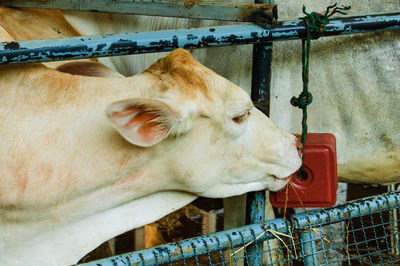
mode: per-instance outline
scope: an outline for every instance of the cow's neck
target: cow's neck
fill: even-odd
[[[158,147],[144,149],[133,145],[124,140],[110,125],[105,118],[105,108],[111,103],[115,101],[137,97],[150,97],[156,95],[157,89],[152,85],[154,82],[147,73],[128,78],[97,78],[74,76],[82,86],[87,86],[81,96],[83,98],[79,108],[79,114],[75,113],[77,123],[82,125],[79,132],[77,143],[68,143],[76,147],[85,146],[77,151],[75,147],[68,150],[73,159],[75,151],[83,158],[74,161],[69,169],[76,169],[75,179],[76,183],[70,191],[79,191],[83,192],[82,196],[75,195],[67,208],[77,209],[73,206],[82,206],[88,202],[95,202],[101,198],[103,204],[99,206],[88,205],[87,209],[81,207],[80,212],[85,215],[99,211],[106,210],[160,190],[167,189],[169,184],[167,180],[157,180],[157,182],[150,182],[161,174],[164,157],[159,156]],[[88,191],[81,191],[82,188],[92,188]],[[88,162],[83,165],[81,160]],[[87,165],[89,169],[82,169]]]
[[[179,192],[151,192],[168,189],[168,180],[151,181],[164,170],[157,150],[148,151],[133,146],[121,138],[106,121],[104,113],[108,104],[122,99],[154,96],[156,89],[145,74],[130,78],[111,78],[116,74],[105,68],[75,72],[83,65],[74,63],[66,65],[62,62],[45,64],[55,68],[61,65],[60,71],[84,75],[100,76],[106,74],[106,78],[95,78],[68,74],[49,69],[40,64],[0,67],[0,95],[3,100],[0,106],[0,129],[3,143],[0,155],[0,245],[0,265],[67,265],[76,263],[78,259],[103,242],[116,235],[151,222],[189,203],[196,196]],[[45,11],[32,11],[30,15],[36,15],[32,21],[39,25],[41,39],[75,35],[72,29],[63,27],[64,22],[51,15],[51,23],[47,22],[48,16]],[[37,32],[28,27],[13,24],[19,19],[4,19],[0,27],[0,41],[38,39]],[[9,16],[22,16],[20,10],[1,8],[0,13]],[[62,26],[55,26],[53,22],[60,22]],[[24,22],[27,16],[24,12]],[[13,38],[8,32],[13,32]]]
[[[8,144],[8,153],[3,153],[1,161],[9,166],[5,172],[1,173],[1,183],[9,185],[3,188],[18,193],[7,198],[8,202],[0,202],[6,208],[1,210],[3,220],[7,226],[0,228],[0,233],[3,240],[9,238],[9,244],[14,239],[24,239],[41,235],[50,230],[67,226],[73,230],[87,230],[81,224],[90,225],[92,217],[101,217],[115,221],[112,232],[121,233],[129,229],[146,223],[145,217],[134,222],[119,221],[116,216],[123,214],[129,209],[138,209],[132,205],[137,199],[161,190],[168,190],[168,180],[151,181],[163,171],[163,159],[156,148],[144,149],[133,146],[120,137],[106,120],[104,113],[108,104],[122,99],[153,96],[156,89],[146,74],[128,78],[100,78],[73,76],[38,66],[20,67],[25,70],[23,75],[19,75],[14,67],[1,69],[3,79],[19,80],[18,87],[2,87],[0,91],[8,96],[9,111],[16,110],[22,113],[23,120],[15,121],[5,115],[0,125],[6,133],[2,139]],[[94,239],[88,238],[81,243],[91,247],[108,237],[99,230],[99,235]],[[171,204],[172,208],[180,207],[189,201],[175,205]],[[7,195],[7,191],[0,189],[1,194]],[[156,210],[156,216],[165,212]],[[10,230],[17,233],[9,235]]]

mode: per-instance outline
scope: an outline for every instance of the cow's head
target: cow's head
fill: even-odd
[[[244,193],[249,191],[267,189],[275,191],[280,189],[287,183],[287,178],[300,167],[301,163],[296,146],[296,138],[276,127],[271,120],[254,107],[250,98],[244,90],[200,64],[186,50],[178,49],[158,61],[140,75],[146,78],[151,85],[150,91],[154,90],[153,97],[127,99],[111,104],[106,113],[114,127],[126,140],[134,145],[147,149],[157,163],[157,170],[152,169],[152,174],[158,178],[168,180],[168,185],[164,185],[163,190],[183,190],[207,197],[226,197]]]

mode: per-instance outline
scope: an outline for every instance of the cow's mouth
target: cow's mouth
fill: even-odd
[[[273,180],[277,180],[281,181],[284,180],[288,181],[292,178],[293,174],[292,175],[285,177],[280,177],[273,175],[272,176]]]
[[[292,177],[292,175],[289,176],[284,178],[280,178],[276,176],[273,175],[271,176],[273,181],[271,185],[271,186],[268,187],[269,192],[270,191],[278,191],[284,188],[288,183]]]

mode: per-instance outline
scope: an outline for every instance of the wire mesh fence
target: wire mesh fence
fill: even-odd
[[[143,250],[89,263],[85,265],[388,265],[400,265],[400,240],[399,226],[400,192],[394,192],[347,203],[328,209],[320,209],[293,215],[284,219],[269,220],[265,223],[255,224],[202,236]],[[263,249],[253,244],[263,242]]]

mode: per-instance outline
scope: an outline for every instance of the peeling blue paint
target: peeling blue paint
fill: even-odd
[[[189,34],[188,36],[187,34],[187,39],[189,40],[193,40],[198,39],[198,36],[194,36],[193,34]]]
[[[184,30],[176,30],[152,32],[98,36],[43,40],[12,42],[6,42],[0,43],[0,64],[20,63],[78,59],[93,57],[115,56],[133,54],[168,51],[178,48],[201,48],[208,47],[265,43],[272,41],[286,40],[304,38],[305,32],[305,27],[302,21],[291,21],[293,22],[276,23],[270,28],[253,25],[220,26],[216,27]],[[378,30],[393,30],[400,29],[400,12],[395,13],[357,17],[350,17],[338,19],[334,19],[327,25],[327,29],[323,36],[328,36],[368,32]]]

